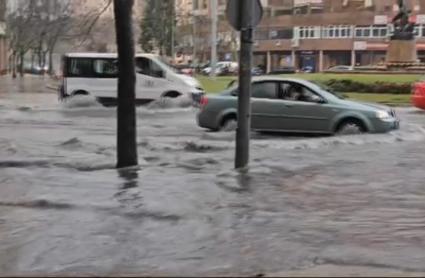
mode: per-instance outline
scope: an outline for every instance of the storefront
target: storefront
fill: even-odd
[[[267,69],[267,53],[265,52],[255,52],[253,58],[253,66],[255,67],[259,67],[263,70],[266,71]]]
[[[271,52],[270,55],[271,56],[270,63],[271,63],[270,70],[272,71],[277,70],[283,67],[289,67],[294,66],[294,63],[292,55],[290,51],[283,51],[281,52]]]
[[[325,70],[331,67],[339,65],[351,65],[351,51],[324,51],[323,58],[323,70]]]
[[[296,56],[298,57],[298,61],[297,65],[300,70],[305,71],[309,71],[314,72],[318,71],[319,66],[318,63],[318,52],[316,51],[299,51]]]
[[[380,50],[373,50],[369,51],[357,51],[356,54],[355,65],[358,66],[363,66],[376,65],[380,64],[385,63],[386,59],[386,51]]]

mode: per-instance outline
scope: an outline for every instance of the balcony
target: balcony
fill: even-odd
[[[271,7],[281,8],[285,8],[292,9],[294,6],[294,0],[268,0],[266,6]]]

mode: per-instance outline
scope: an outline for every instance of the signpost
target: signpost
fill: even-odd
[[[252,77],[253,43],[253,35],[254,27],[258,25],[262,18],[263,14],[263,9],[259,0],[228,0],[227,7],[227,18],[230,24],[237,30],[241,32],[241,43],[239,63],[239,79],[238,102],[238,124],[236,138],[236,148],[235,169],[246,169],[249,163],[250,130],[251,128],[251,97]]]

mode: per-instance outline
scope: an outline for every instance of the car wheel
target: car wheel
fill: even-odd
[[[355,120],[349,120],[342,123],[338,126],[336,134],[339,135],[355,135],[365,133],[366,131],[363,124],[359,121]]]
[[[235,131],[237,128],[237,121],[235,117],[234,116],[230,116],[230,117],[225,118],[222,122],[220,129],[221,132],[228,132]]]

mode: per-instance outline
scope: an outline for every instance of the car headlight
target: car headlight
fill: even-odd
[[[376,117],[379,119],[383,120],[387,120],[392,119],[392,117],[389,112],[381,110],[382,111],[377,111],[376,113]]]

